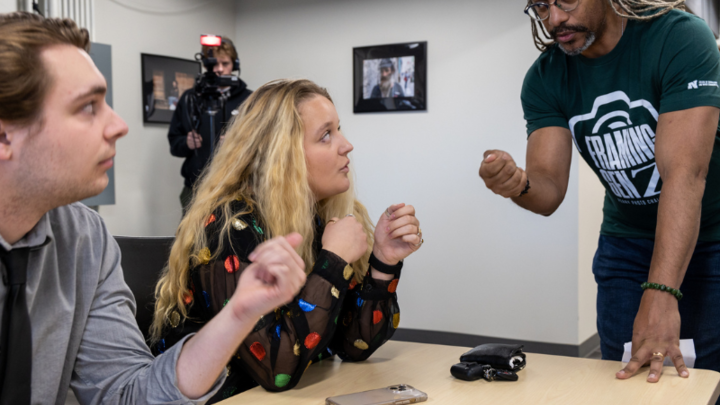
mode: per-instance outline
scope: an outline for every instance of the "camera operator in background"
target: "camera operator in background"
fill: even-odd
[[[185,158],[181,173],[184,178],[184,186],[179,198],[183,208],[183,216],[192,198],[192,189],[197,178],[208,162],[213,153],[213,136],[216,144],[222,142],[220,135],[225,126],[231,119],[240,105],[247,99],[251,92],[247,87],[246,83],[238,78],[239,86],[223,87],[218,88],[224,102],[215,116],[213,126],[209,114],[200,108],[201,101],[196,94],[196,88],[185,91],[182,95],[173,114],[168,135],[171,153],[174,156]],[[212,69],[217,76],[229,76],[234,71],[240,70],[237,52],[231,40],[223,36],[221,46],[216,47],[202,46],[202,59],[213,57],[217,59],[217,63]],[[210,127],[214,127],[214,135]]]

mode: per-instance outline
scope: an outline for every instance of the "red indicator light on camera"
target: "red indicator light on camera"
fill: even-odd
[[[201,45],[211,47],[219,47],[222,43],[222,39],[220,36],[210,35],[201,35]]]

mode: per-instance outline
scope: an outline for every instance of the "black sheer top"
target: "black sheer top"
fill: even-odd
[[[305,285],[292,302],[262,317],[228,364],[228,376],[222,388],[208,403],[214,403],[259,385],[269,391],[284,391],[295,387],[306,369],[313,363],[336,354],[345,361],[360,361],[366,359],[392,336],[399,323],[399,310],[396,293],[399,275],[391,281],[377,280],[368,274],[360,284],[355,280],[351,267],[342,259],[333,253],[322,249],[321,241],[324,225],[318,216],[313,246],[316,259]],[[205,221],[208,247],[200,254],[208,260],[190,271],[189,288],[192,293],[185,298],[189,307],[187,319],[181,322],[179,314],[172,313],[162,339],[153,349],[158,355],[188,334],[196,332],[224,307],[234,292],[242,271],[250,264],[248,256],[265,238],[265,233],[255,214],[246,214],[233,221],[229,241],[226,233],[220,236],[221,213],[219,209]],[[209,260],[218,248],[218,236],[225,238],[222,251],[213,262]],[[245,208],[242,202],[234,202],[232,207],[234,214]]]

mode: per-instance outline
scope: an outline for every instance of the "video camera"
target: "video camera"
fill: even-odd
[[[222,45],[222,37],[213,35],[201,35],[200,44],[209,48],[207,57],[201,53],[195,54],[195,59],[201,61],[206,70],[205,73],[201,73],[196,80],[195,91],[196,95],[206,98],[216,97],[219,93],[218,89],[221,87],[237,87],[241,85],[238,77],[233,75],[219,76],[213,71],[218,62],[214,54],[214,48],[218,47]]]
[[[200,44],[209,48],[207,54],[197,53],[194,58],[202,63],[206,71],[198,75],[195,81],[194,91],[188,101],[191,114],[188,118],[193,129],[198,130],[203,116],[210,118],[211,140],[211,150],[215,150],[215,116],[218,112],[222,113],[222,122],[226,122],[225,111],[225,103],[228,93],[220,91],[220,88],[235,88],[240,86],[240,80],[238,76],[232,75],[218,75],[213,71],[218,62],[214,54],[214,48],[220,47],[223,42],[222,37],[213,35],[201,35]],[[195,153],[199,153],[196,148]]]

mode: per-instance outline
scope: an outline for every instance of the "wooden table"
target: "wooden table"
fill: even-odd
[[[613,375],[623,367],[617,362],[527,353],[527,368],[519,372],[519,381],[513,382],[479,380],[472,382],[457,380],[450,375],[449,369],[468,348],[390,341],[383,346],[367,361],[359,363],[344,363],[337,359],[323,361],[310,367],[296,388],[282,393],[270,393],[258,387],[224,401],[221,405],[264,404],[323,405],[327,397],[384,387],[402,383],[411,385],[429,395],[428,404],[651,404],[714,404],[720,393],[720,373],[704,370],[691,370],[690,379],[681,379],[673,367],[665,367],[663,375],[657,384],[646,383],[647,367],[645,373],[624,381],[618,380]]]

